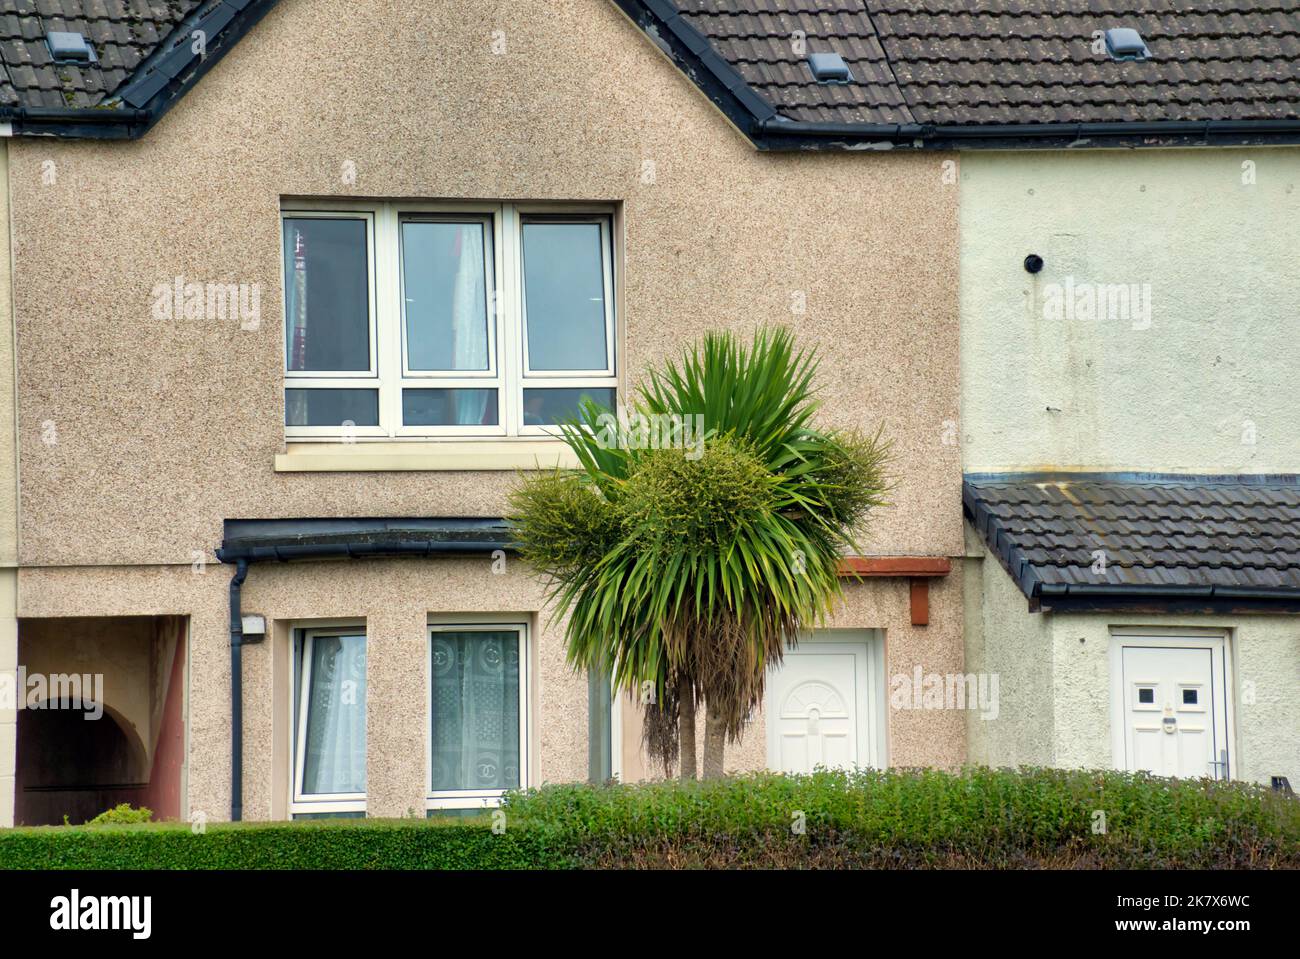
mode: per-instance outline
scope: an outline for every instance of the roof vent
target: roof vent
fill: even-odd
[[[808,55],[808,64],[815,79],[820,83],[839,83],[846,84],[852,82],[853,78],[848,66],[841,55],[836,52],[815,52]]]
[[[46,35],[47,44],[52,57],[55,61],[77,63],[92,63],[97,61],[93,48],[87,41],[83,34],[76,32],[49,31]]]
[[[1144,61],[1150,57],[1150,52],[1138,31],[1130,28],[1113,28],[1105,31],[1105,42],[1107,51],[1113,60],[1120,61]]]

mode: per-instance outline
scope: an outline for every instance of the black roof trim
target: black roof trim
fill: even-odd
[[[750,139],[754,139],[758,124],[777,117],[777,111],[767,100],[754,91],[740,73],[717,52],[705,36],[683,18],[675,5],[667,0],[612,0],[647,36],[717,107],[720,111]]]
[[[966,483],[1016,483],[1057,482],[1115,482],[1143,484],[1205,486],[1211,485],[1300,487],[1300,474],[1196,474],[1128,471],[1058,471],[965,473],[963,478]]]
[[[216,552],[222,563],[270,561],[285,562],[296,560],[341,558],[370,558],[394,556],[439,556],[489,554],[497,550],[513,551],[516,547],[509,522],[499,518],[457,518],[256,519],[229,519],[225,521],[222,546]]]
[[[907,149],[915,150],[1109,148],[1121,147],[1232,146],[1300,143],[1300,120],[1120,121],[1092,123],[1038,123],[987,125],[875,124],[793,121],[782,116],[768,101],[756,93],[733,66],[718,54],[707,39],[683,19],[671,0],[613,0],[760,151],[840,150],[855,151]]]
[[[135,139],[144,135],[276,4],[277,0],[212,0],[183,20],[105,103],[85,108],[46,108],[18,107],[0,108],[0,122],[11,122],[14,135],[48,136],[94,139]],[[203,31],[205,53],[201,56],[193,50],[196,32]]]

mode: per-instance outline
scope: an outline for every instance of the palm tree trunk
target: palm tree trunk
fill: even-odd
[[[694,693],[693,686],[689,678],[683,677],[679,680],[678,689],[679,723],[679,774],[681,781],[694,781],[697,777],[696,728]]]
[[[721,716],[712,704],[706,704],[706,715],[705,738],[703,761],[703,779],[721,778],[724,774],[725,740],[725,725]]]

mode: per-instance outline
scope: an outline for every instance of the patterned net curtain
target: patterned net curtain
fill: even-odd
[[[317,636],[312,640],[307,726],[302,791],[307,794],[365,793],[366,782],[366,649],[364,636]]]
[[[520,783],[519,701],[519,640],[517,632],[438,632],[433,635],[432,662],[433,790],[494,790],[516,788]]]

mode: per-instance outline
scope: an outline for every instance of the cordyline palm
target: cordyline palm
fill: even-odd
[[[558,615],[567,614],[567,656],[574,668],[612,671],[614,689],[639,695],[645,706],[646,745],[669,768],[678,759],[683,778],[695,778],[695,705],[707,705],[705,776],[721,775],[724,740],[736,741],[763,694],[767,669],[780,663],[787,643],[826,617],[840,593],[838,561],[868,509],[883,504],[886,445],[875,437],[813,427],[815,356],[795,347],[789,330],[761,329],[747,348],[730,333],[708,333],[676,361],[650,373],[620,431],[610,411],[586,402],[578,421],[562,428],[581,468],[526,477],[511,495],[516,533],[524,557],[546,575]],[[685,419],[688,428],[675,433],[660,427]],[[692,435],[688,425],[701,421],[706,435]]]

